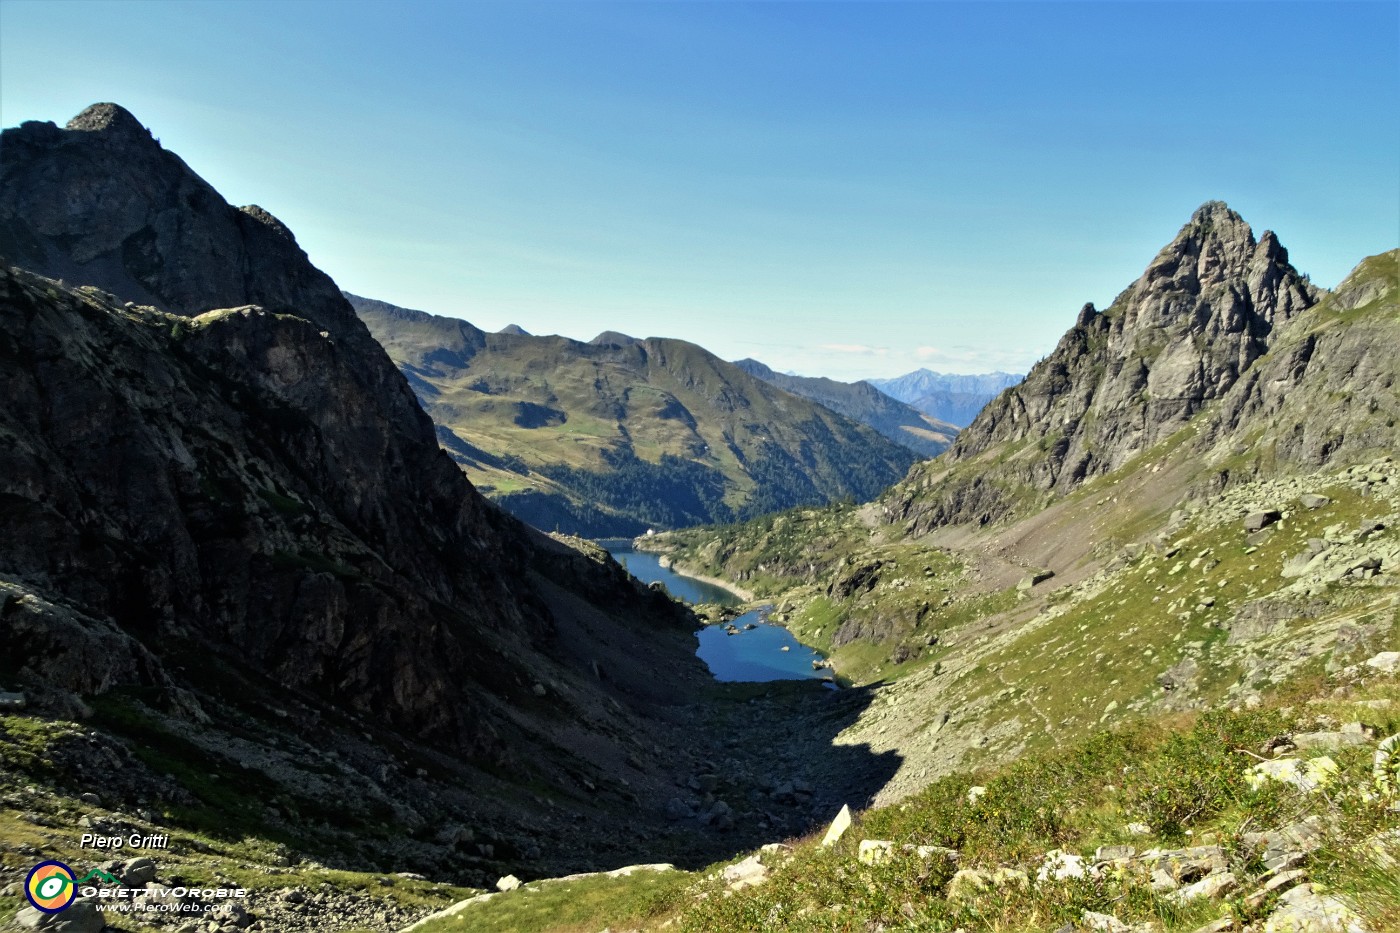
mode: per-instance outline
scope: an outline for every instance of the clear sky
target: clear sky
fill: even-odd
[[[1086,300],[1105,307],[1205,200],[1224,199],[1260,232],[1272,228],[1314,282],[1331,287],[1361,258],[1400,243],[1400,3],[871,3],[569,3],[57,2],[0,1],[0,118],[7,127],[32,118],[63,123],[91,102],[118,101],[235,204],[259,203],[289,225],[313,260],[349,291],[498,328],[507,324],[586,339],[603,330],[691,339],[729,359],[753,356],[781,370],[845,378],[896,375],[920,366],[955,372],[1024,369],[1049,350]]]

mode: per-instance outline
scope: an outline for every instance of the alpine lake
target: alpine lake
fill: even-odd
[[[797,641],[785,627],[768,621],[771,606],[763,606],[743,613],[729,622],[703,626],[697,634],[699,641],[698,656],[706,663],[716,680],[726,682],[758,682],[811,679],[831,681],[831,671],[814,667],[812,663],[824,660],[819,653]],[[662,565],[660,555],[632,550],[629,542],[601,541],[612,556],[636,578],[646,584],[662,583],[673,597],[692,604],[712,603],[730,607],[742,606],[744,601],[728,589],[684,575]]]

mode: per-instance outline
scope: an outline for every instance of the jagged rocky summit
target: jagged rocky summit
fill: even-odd
[[[1102,312],[1087,304],[1052,353],[1033,368],[1022,383],[1001,393],[958,438],[947,455],[933,465],[918,467],[887,503],[887,515],[923,530],[945,524],[994,521],[1016,510],[1020,498],[1042,503],[1045,496],[1065,494],[1089,478],[1110,472],[1179,430],[1210,403],[1223,397],[1272,345],[1283,326],[1317,303],[1323,294],[1294,269],[1277,237],[1269,231],[1257,239],[1244,219],[1220,201],[1203,204],[1136,282]]]

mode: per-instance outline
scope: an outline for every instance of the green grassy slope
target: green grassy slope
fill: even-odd
[[[482,333],[468,324],[351,297],[363,319],[409,378],[425,407],[443,431],[443,443],[479,487],[513,511],[548,528],[551,518],[564,530],[588,534],[634,534],[649,526],[675,527],[755,515],[799,504],[873,496],[903,475],[916,456],[872,430],[808,400],[783,392],[687,342],[655,338],[583,344],[566,338]]]

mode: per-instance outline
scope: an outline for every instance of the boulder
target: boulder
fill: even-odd
[[[232,901],[226,901],[211,908],[205,916],[211,920],[219,924],[221,928],[232,927],[242,930],[250,926],[255,922],[255,918],[239,903]]]
[[[1136,854],[1136,848],[1128,845],[1120,845],[1116,846],[1099,846],[1095,853],[1095,861],[1106,862],[1124,859],[1132,859]]]
[[[1294,868],[1321,845],[1321,831],[1316,819],[1299,821],[1281,829],[1257,833],[1247,833],[1241,838],[1244,845],[1263,850],[1262,855],[1265,868],[1271,871],[1281,871]]]
[[[993,872],[991,881],[998,888],[1013,887],[1024,890],[1030,886],[1030,876],[1024,871],[1016,868],[1000,867]]]
[[[1244,521],[1244,530],[1249,533],[1256,533],[1271,525],[1277,523],[1282,517],[1279,511],[1270,509],[1255,512],[1247,515]]]
[[[1231,872],[1216,872],[1170,895],[1171,899],[1183,904],[1189,901],[1201,898],[1217,899],[1234,890],[1238,885],[1238,879]]]
[[[499,892],[507,892],[520,888],[522,883],[519,878],[513,875],[507,875],[498,879],[495,886]]]
[[[14,920],[17,927],[22,930],[42,930],[51,933],[98,933],[106,926],[103,914],[99,911],[93,901],[80,899],[59,913],[44,913],[32,907],[25,907],[16,914]]]
[[[1172,850],[1156,852],[1154,865],[1156,869],[1162,871],[1176,884],[1190,884],[1212,873],[1224,872],[1228,865],[1224,850],[1219,845],[1205,845]],[[1144,860],[1155,854],[1150,852],[1144,855]]]
[[[962,869],[955,873],[948,883],[945,896],[949,900],[956,900],[966,898],[987,890],[991,883],[991,878],[986,872],[974,869]]]
[[[1380,653],[1366,660],[1365,665],[1377,671],[1384,673],[1394,673],[1400,670],[1400,650]]]
[[[875,865],[887,859],[890,855],[894,846],[894,842],[883,840],[867,840],[860,840],[858,852],[858,861],[868,865]]]
[[[1360,917],[1338,898],[1315,893],[1312,884],[1302,884],[1284,893],[1280,898],[1280,905],[1265,922],[1263,929],[1264,933],[1368,933]]]
[[[769,874],[768,868],[763,865],[759,855],[755,854],[739,862],[724,868],[721,873],[722,878],[731,890],[740,890],[746,887],[758,886],[768,880]]]
[[[1324,495],[1310,493],[1306,493],[1300,497],[1300,501],[1303,506],[1310,510],[1321,508],[1331,503],[1330,498]]]
[[[1044,882],[1048,880],[1064,880],[1074,878],[1083,878],[1090,874],[1083,857],[1056,849],[1047,853],[1044,860],[1036,874],[1037,882]]]
[[[1017,584],[1016,589],[1023,592],[1028,591],[1038,584],[1050,579],[1054,577],[1054,572],[1049,570],[1035,570],[1020,580]]]
[[[124,885],[128,887],[143,887],[150,882],[155,880],[156,874],[156,865],[150,858],[138,857],[122,863],[115,873]]]
[[[1254,789],[1261,787],[1270,780],[1290,784],[1303,791],[1312,792],[1330,784],[1340,770],[1331,757],[1321,756],[1307,761],[1295,758],[1282,758],[1259,763],[1246,771],[1246,780]]]
[[[928,859],[939,857],[952,862],[958,862],[961,856],[958,851],[947,847],[928,845],[906,845],[901,848],[907,852],[913,852],[919,859]]]
[[[1084,929],[1101,933],[1129,933],[1132,928],[1114,916],[1092,911],[1084,910],[1080,921]]]
[[[821,843],[823,847],[835,844],[850,827],[852,820],[852,815],[848,804],[843,806],[830,825]]]
[[[1305,881],[1306,872],[1300,869],[1294,869],[1280,872],[1272,877],[1264,884],[1245,898],[1245,902],[1248,906],[1257,907],[1270,896]]]
[[[1336,748],[1352,745],[1366,744],[1368,740],[1364,733],[1348,732],[1322,732],[1293,734],[1292,742],[1296,748],[1302,749],[1311,748]]]

